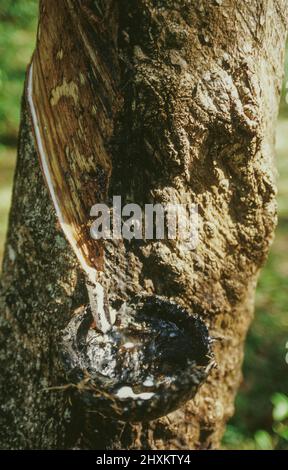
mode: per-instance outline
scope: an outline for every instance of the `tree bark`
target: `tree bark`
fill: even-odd
[[[227,419],[233,414],[233,401],[240,381],[244,341],[253,313],[254,294],[259,270],[266,258],[276,223],[274,152],[274,133],[281,88],[288,8],[285,0],[242,1],[238,0],[166,0],[70,1],[42,0],[40,8],[40,22],[36,52],[38,69],[33,76],[38,77],[37,106],[47,118],[50,157],[63,158],[67,144],[80,168],[78,172],[88,190],[87,205],[111,199],[113,195],[121,195],[124,202],[147,203],[197,203],[200,209],[201,223],[197,250],[186,253],[178,241],[151,240],[113,243],[108,241],[103,245],[105,261],[101,281],[109,293],[111,305],[117,306],[140,292],[169,298],[203,318],[215,340],[213,348],[217,365],[194,399],[178,410],[154,421],[138,424],[112,422],[77,405],[66,391],[59,336],[77,309],[88,302],[83,271],[59,224],[40,167],[26,95],[23,99],[17,164],[1,284],[1,415],[0,440],[2,448],[197,449],[218,448]],[[50,126],[51,99],[55,108],[54,120]],[[87,170],[83,162],[91,155]],[[82,117],[82,134],[77,133]]]

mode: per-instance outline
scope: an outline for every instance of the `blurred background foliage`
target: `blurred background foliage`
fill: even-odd
[[[276,145],[279,176],[279,223],[274,244],[267,263],[260,276],[256,299],[256,315],[248,337],[243,371],[244,379],[236,400],[236,413],[228,425],[223,441],[223,449],[288,449],[288,282],[288,160],[287,156],[288,144],[288,54],[287,54],[279,120],[277,128],[277,140]],[[38,0],[0,0],[0,263],[2,256],[7,224],[15,162],[21,98],[25,76],[25,71],[34,47],[38,8]]]
[[[10,203],[13,173],[15,162],[17,139],[20,111],[20,103],[25,75],[25,71],[31,55],[35,41],[35,34],[38,11],[38,4],[37,0],[0,0],[0,261],[3,253],[3,239],[5,238],[7,223],[7,214]]]

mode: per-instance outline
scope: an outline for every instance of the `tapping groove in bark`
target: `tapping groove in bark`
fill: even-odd
[[[88,279],[87,286],[91,307],[97,327],[104,332],[108,331],[113,323],[115,315],[109,308],[107,296],[100,282],[103,265],[103,251],[100,243],[92,239],[89,230],[89,215],[92,204],[106,199],[111,169],[111,160],[105,147],[105,142],[109,141],[113,132],[113,118],[119,104],[119,93],[116,88],[113,77],[116,60],[105,63],[102,51],[93,50],[93,41],[101,32],[105,37],[105,32],[95,26],[96,17],[82,6],[82,16],[77,16],[77,2],[67,0],[58,5],[54,2],[50,5],[48,15],[44,2],[41,7],[41,20],[39,28],[37,45],[28,74],[27,85],[27,96],[38,153],[41,165],[61,227]],[[77,48],[83,52],[72,61],[66,60],[62,56],[73,57],[73,51]],[[66,27],[66,13],[69,18],[69,28]],[[55,18],[53,25],[49,24],[51,17]],[[71,28],[75,28],[75,34],[71,35]],[[57,39],[58,31],[63,32]],[[62,67],[57,67],[60,61]]]
[[[62,174],[55,173],[65,191],[57,196],[73,201],[69,223],[77,237],[85,241],[78,246],[90,264],[96,249],[85,236],[90,207],[97,201],[111,201],[113,194],[121,195],[124,202],[198,204],[202,221],[197,250],[186,253],[179,240],[115,242],[107,241],[96,255],[96,268],[101,267],[101,285],[109,292],[112,307],[116,308],[139,293],[167,297],[189,311],[200,314],[217,340],[214,347],[218,366],[191,402],[167,416],[146,424],[113,423],[89,410],[70,405],[70,396],[65,388],[58,341],[60,331],[66,327],[76,309],[87,302],[83,277],[74,254],[57,223],[53,206],[46,189],[35,150],[35,144],[24,98],[13,199],[3,269],[1,292],[1,395],[4,401],[1,416],[1,446],[5,448],[50,448],[75,446],[79,448],[209,448],[218,446],[225,423],[232,413],[234,396],[240,381],[243,343],[252,316],[254,293],[258,272],[267,255],[276,222],[274,163],[274,128],[278,110],[287,22],[287,1],[240,2],[235,0],[189,2],[184,0],[62,1],[42,1],[37,46],[33,61],[33,71],[35,107],[47,127],[42,137],[47,155],[62,162]]]

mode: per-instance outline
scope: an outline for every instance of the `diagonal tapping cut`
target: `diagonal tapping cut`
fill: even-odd
[[[60,8],[62,14],[57,14],[58,24],[53,24],[49,21],[46,2],[42,2],[40,7],[41,25],[38,32],[37,45],[28,72],[26,86],[26,95],[38,154],[43,174],[62,230],[73,250],[86,277],[86,283],[91,309],[97,329],[104,333],[110,329],[114,319],[114,311],[110,309],[105,289],[100,281],[104,263],[102,243],[90,237],[89,215],[91,206],[96,202],[100,202],[106,198],[111,170],[111,161],[105,147],[113,132],[114,116],[119,105],[119,99],[109,66],[104,62],[102,54],[93,50],[93,36],[100,34],[95,25],[91,26],[88,16],[83,15],[83,23],[72,38],[64,24],[64,19],[68,13],[72,23],[75,16],[75,1],[61,3],[53,2],[49,4],[49,15]],[[62,31],[61,41],[55,41],[58,30]],[[83,50],[82,54],[75,57],[74,50]],[[112,67],[116,65],[112,59]]]
[[[86,285],[88,292],[90,307],[81,310],[78,315],[74,315],[62,334],[62,358],[68,380],[78,388],[82,404],[93,410],[101,409],[102,415],[116,420],[134,422],[148,421],[165,415],[176,409],[194,396],[215,365],[208,329],[199,317],[191,315],[175,303],[156,297],[139,296],[122,305],[118,315],[109,307],[105,290],[98,280],[98,271],[90,262],[88,245],[78,243],[78,224],[79,216],[84,217],[86,212],[76,214],[74,208],[70,211],[71,206],[63,196],[70,197],[64,182],[64,192],[62,186],[62,176],[61,159],[48,157],[45,140],[34,100],[33,73],[33,61],[28,72],[27,96],[41,165],[52,200],[63,232],[74,251],[81,266],[87,277]],[[93,319],[100,334],[90,330]]]
[[[95,322],[97,328],[103,333],[108,331],[113,323],[112,319],[110,316],[109,307],[105,306],[105,294],[104,289],[101,284],[97,281],[98,276],[97,269],[88,264],[87,259],[87,247],[79,244],[77,241],[77,236],[79,231],[68,208],[59,197],[62,191],[62,181],[55,179],[55,170],[53,171],[52,163],[48,158],[45,149],[45,145],[41,137],[40,125],[33,99],[33,60],[29,69],[28,75],[27,96],[30,109],[34,132],[41,164],[44,176],[55,208],[59,223],[79,262],[87,277],[86,283],[91,309]]]

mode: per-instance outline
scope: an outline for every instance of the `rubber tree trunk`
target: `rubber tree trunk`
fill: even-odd
[[[41,1],[37,47],[33,60],[36,105],[46,123],[43,133],[51,158],[60,159],[70,153],[79,166],[75,173],[86,185],[86,199],[92,204],[120,194],[125,202],[149,203],[198,203],[201,222],[197,249],[186,253],[177,242],[160,241],[104,243],[105,267],[101,275],[114,306],[140,292],[167,297],[203,318],[215,340],[213,348],[217,365],[194,399],[173,413],[148,423],[136,424],[113,422],[76,406],[65,389],[65,378],[60,358],[59,335],[77,309],[88,302],[83,271],[59,223],[39,163],[27,94],[23,97],[17,166],[1,284],[1,448],[208,449],[218,447],[227,420],[233,413],[233,401],[239,384],[245,336],[252,318],[255,288],[259,270],[266,258],[276,223],[274,155],[274,132],[281,86],[287,21],[287,2],[279,0],[242,1],[238,0],[164,0],[55,1]]]

